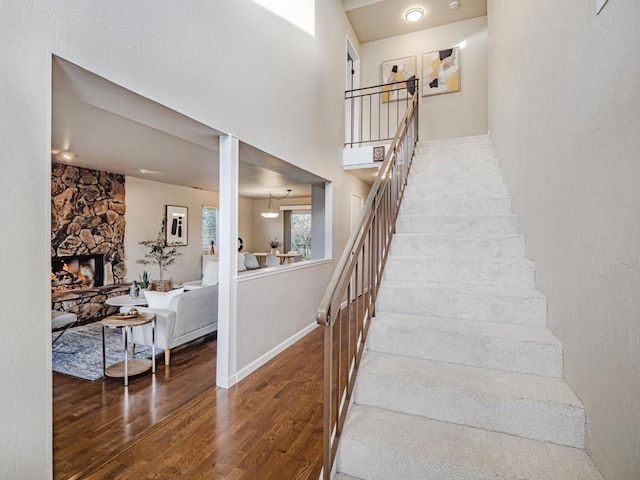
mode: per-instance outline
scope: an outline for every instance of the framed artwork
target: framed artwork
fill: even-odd
[[[166,227],[165,231],[166,235],[166,244],[169,246],[184,246],[188,245],[188,211],[187,207],[180,206],[166,205]]]
[[[416,56],[411,56],[398,59],[386,61],[382,63],[382,84],[401,82],[405,82],[405,85],[383,86],[382,101],[384,103],[406,99],[415,93],[416,71]]]
[[[454,47],[449,49],[426,53],[423,54],[422,62],[423,74],[423,79],[422,96],[428,96],[456,92],[460,92],[460,66],[459,47]]]
[[[373,149],[373,161],[376,162],[380,162],[384,160],[385,154],[385,147],[383,146],[374,146]]]

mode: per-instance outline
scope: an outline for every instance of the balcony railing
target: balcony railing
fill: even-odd
[[[413,99],[418,97],[418,79],[379,85],[351,90],[345,92],[346,130],[345,146],[352,147],[370,143],[388,141],[392,140],[407,110]]]
[[[375,303],[403,194],[418,138],[418,94],[408,100],[408,107],[400,121],[395,135],[367,199],[357,224],[353,230],[320,304],[317,315],[317,322],[324,327],[324,400],[323,479],[329,480],[365,343],[370,322],[375,310]]]

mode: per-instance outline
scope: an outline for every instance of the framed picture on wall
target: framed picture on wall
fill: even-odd
[[[376,162],[380,162],[384,160],[385,154],[385,147],[383,146],[374,146],[373,149],[373,161]]]
[[[406,82],[403,84],[393,85],[387,85],[383,86],[382,101],[384,103],[406,99],[415,93],[416,69],[416,56],[411,56],[382,62],[382,83],[387,84],[401,82]]]
[[[166,235],[166,244],[169,246],[184,246],[188,245],[188,211],[187,207],[180,206],[166,205],[166,227],[165,231]]]
[[[454,47],[449,49],[431,52],[423,54],[422,62],[423,74],[423,81],[422,96],[428,96],[456,92],[460,92],[460,66],[459,47]]]

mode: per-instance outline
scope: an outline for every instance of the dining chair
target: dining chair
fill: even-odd
[[[279,259],[276,254],[268,253],[266,256],[266,258],[265,263],[266,267],[273,267],[281,265]]]

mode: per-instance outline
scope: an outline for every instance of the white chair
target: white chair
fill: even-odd
[[[265,263],[266,267],[275,267],[280,265],[280,263],[279,259],[276,254],[268,253],[266,257]]]
[[[250,270],[255,270],[260,268],[260,265],[258,261],[256,256],[252,253],[250,252],[246,252],[244,256],[244,263],[247,269]]]

